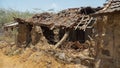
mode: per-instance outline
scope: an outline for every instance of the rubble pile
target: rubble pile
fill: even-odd
[[[38,44],[34,46],[32,44],[28,49],[28,47],[24,49],[20,48],[16,48],[15,46],[17,45],[12,46],[11,43],[9,46],[7,43],[6,47],[1,48],[0,51],[2,51],[5,55],[9,56],[13,57],[11,56],[15,56],[19,55],[19,57],[17,61],[16,59],[17,63],[34,63],[38,64],[38,66],[42,64],[40,63],[47,64],[43,67],[49,66],[49,62],[51,66],[50,67],[52,66],[53,68],[57,68],[52,65],[58,64],[59,65],[63,64],[67,66],[70,65],[72,65],[74,67],[77,65],[81,67],[86,67],[84,68],[90,67],[92,68],[94,65],[94,58],[89,55],[90,53],[88,48],[81,51],[82,50],[66,49],[67,50],[63,49],[65,50],[58,49],[54,49],[54,46],[50,45],[44,45]],[[47,60],[44,60],[44,58],[47,58]]]

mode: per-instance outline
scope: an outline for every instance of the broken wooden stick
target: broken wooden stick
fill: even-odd
[[[59,42],[55,45],[55,49],[60,46],[63,42],[65,42],[68,36],[69,36],[69,32],[71,31],[67,31]]]
[[[91,42],[93,39],[90,35],[89,35],[88,36]]]

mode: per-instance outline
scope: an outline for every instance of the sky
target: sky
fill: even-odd
[[[11,8],[15,10],[22,11],[47,11],[51,9],[55,9],[53,10],[58,11],[65,9],[70,8],[82,7],[89,6],[94,7],[103,6],[103,4],[104,4],[106,0],[0,0],[0,8],[4,8],[7,9]]]

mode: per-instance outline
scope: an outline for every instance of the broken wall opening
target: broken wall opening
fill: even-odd
[[[44,26],[41,26],[41,27],[43,34],[47,40],[49,44],[55,44],[54,39],[54,33],[52,29],[51,31],[48,27]]]
[[[80,48],[80,49],[84,48],[88,48],[88,43],[87,45],[86,41],[91,39],[87,36],[89,35],[91,37],[93,33],[93,31],[92,33],[93,28],[88,28],[90,29],[86,29],[86,31],[78,29],[74,30],[76,29],[60,29],[59,36],[60,34],[59,38],[60,36],[60,40],[68,30],[69,31],[69,35],[64,43],[62,43],[60,47],[61,49],[68,48],[69,49],[70,48],[75,49],[75,50]]]
[[[74,30],[76,29],[69,29],[70,31],[69,38],[68,36],[68,41],[73,41],[71,42],[80,41],[78,42],[83,43],[87,40],[89,39],[85,37],[88,35],[88,33],[89,32],[91,32],[91,33],[89,33],[90,34],[93,33],[91,31],[91,29],[86,31],[78,29]],[[65,29],[60,29],[59,34],[59,39],[61,39],[64,35],[66,31]]]

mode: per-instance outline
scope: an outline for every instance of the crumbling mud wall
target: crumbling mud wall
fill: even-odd
[[[99,68],[120,68],[120,56],[119,58],[120,54],[119,56],[120,44],[120,40],[118,39],[120,39],[119,35],[120,37],[120,32],[118,31],[120,31],[119,27],[120,27],[119,21],[120,19],[120,15],[118,14],[112,14],[110,15],[104,16],[100,18],[100,17],[98,18],[99,22],[96,23],[100,26],[96,28],[98,28],[97,43],[97,47],[96,52],[98,52],[97,57],[98,59],[99,57],[99,64],[100,62],[99,66],[100,64]]]
[[[42,30],[40,26],[33,25],[31,32],[32,43],[33,45],[37,44],[40,40],[41,36],[43,36]]]
[[[113,14],[113,15],[109,16],[108,20],[109,20],[108,24],[109,23],[109,26],[110,28],[109,28],[106,30],[108,32],[108,29],[111,33],[109,33],[108,35],[110,34],[111,36],[109,36],[109,40],[108,43],[109,43],[109,45],[111,45],[111,46],[113,50],[112,49],[111,56],[113,57],[113,64],[114,64],[115,68],[120,68],[120,55],[119,55],[119,50],[120,50],[119,46],[120,47],[120,37],[119,37],[120,36],[120,28],[119,27],[120,27],[120,24],[119,23],[120,23],[120,14],[119,13],[118,14]],[[111,41],[111,44],[110,44]],[[112,21],[111,20],[112,20]],[[111,22],[110,21],[111,21]]]
[[[18,30],[17,43],[19,47],[26,47],[31,41],[31,33],[30,33],[32,29],[32,26],[26,23],[24,23],[20,22],[18,26]]]
[[[45,43],[47,44],[46,39],[43,33],[43,31],[40,26],[34,25],[32,25],[28,23],[23,22],[25,23],[19,23],[18,28],[18,34],[17,41],[17,45],[21,47],[28,47],[30,44],[35,45],[40,42]],[[46,34],[47,34],[47,33],[46,32]],[[49,37],[49,34],[48,35]]]

